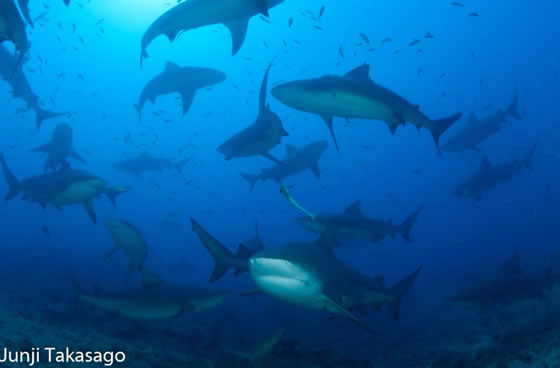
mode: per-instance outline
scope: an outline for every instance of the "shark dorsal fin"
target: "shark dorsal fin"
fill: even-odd
[[[285,145],[286,151],[287,156],[291,156],[295,154],[297,152],[297,148],[296,147],[292,145],[287,144]]]
[[[503,269],[504,275],[510,277],[521,276],[522,272],[520,264],[520,258],[518,253],[514,253],[505,263]]]
[[[483,169],[487,169],[491,167],[491,164],[487,157],[484,157],[481,162],[480,167],[481,171]]]
[[[333,252],[333,248],[336,246],[337,242],[337,235],[338,229],[336,228],[333,227],[329,228],[317,239],[316,244],[318,247],[327,252],[331,253]]]
[[[151,286],[156,285],[162,283],[162,279],[157,275],[150,269],[147,267],[143,267],[142,272],[142,286]]]
[[[346,78],[358,80],[370,80],[370,75],[369,77],[370,69],[370,65],[368,64],[364,64],[352,70],[345,75]]]
[[[175,71],[179,69],[180,69],[179,65],[173,62],[169,61],[166,63],[165,70],[166,72]]]
[[[364,216],[362,215],[361,206],[361,201],[359,200],[357,200],[351,204],[345,211],[345,215],[346,214],[357,216]]]

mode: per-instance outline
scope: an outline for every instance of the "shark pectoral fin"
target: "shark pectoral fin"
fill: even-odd
[[[70,154],[70,158],[71,157],[87,165],[87,164],[83,158],[77,153],[73,150],[72,151]]]
[[[255,289],[244,292],[238,295],[243,296],[250,296],[259,295],[263,294],[263,291],[257,288]]]
[[[340,315],[354,323],[360,327],[370,332],[374,332],[372,330],[350,312],[346,309],[332,300],[326,296],[322,294],[323,302],[324,300],[325,309],[333,313]]]
[[[106,255],[104,259],[105,260],[109,259],[116,251],[120,249],[120,247],[116,242]]]
[[[330,132],[334,142],[337,152],[339,152],[339,148],[334,131],[333,126],[333,116],[327,116],[323,115],[322,117],[328,128]]]
[[[83,203],[83,206],[93,222],[95,225],[97,222],[97,218],[95,210],[93,206],[93,202],[91,199]]]
[[[51,144],[49,143],[47,144],[42,145],[30,150],[32,152],[50,152],[51,148]]]
[[[269,153],[267,152],[262,154],[260,154],[264,157],[278,164],[283,165],[284,165],[284,163],[277,159]]]
[[[269,17],[267,2],[266,0],[256,0],[256,4],[258,11],[264,15],[264,16]]]
[[[245,39],[248,27],[249,19],[242,19],[242,20],[227,22],[223,24],[230,30],[232,38],[232,55],[234,55],[238,52],[242,45]]]
[[[189,110],[193,102],[194,97],[196,92],[196,90],[189,89],[181,92],[182,102],[182,110],[183,114],[186,114]]]
[[[310,167],[310,168],[312,172],[313,172],[317,179],[320,179],[320,175],[321,175],[319,166],[317,162]]]

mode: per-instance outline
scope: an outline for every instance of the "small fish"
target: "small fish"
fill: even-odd
[[[47,225],[42,225],[41,230],[44,235],[48,237],[50,236],[50,234],[49,229]]]
[[[324,5],[323,5],[320,10],[319,14],[318,19],[322,19],[320,18],[324,15],[325,9],[326,9]]]
[[[441,79],[446,76],[446,74],[448,73],[444,72],[442,74],[441,72],[440,79]]]
[[[386,38],[381,41],[381,45],[385,44],[386,43],[392,42],[392,39],[390,38]]]
[[[367,35],[363,33],[359,33],[359,37],[369,46],[370,45],[370,41]]]
[[[421,40],[415,39],[411,41],[408,45],[410,47],[411,47],[421,42],[419,41]]]
[[[461,3],[457,2],[453,1],[455,2],[451,2],[450,5],[453,6],[459,7],[463,7],[465,6]]]
[[[293,23],[293,18],[290,18],[288,22],[288,27],[292,27]]]
[[[429,39],[434,38],[435,38],[435,35],[428,31],[427,31],[424,37],[425,38]]]
[[[344,49],[343,45],[340,45],[339,48],[339,53],[342,58],[346,57],[345,56],[344,53]]]
[[[473,12],[469,14],[469,16],[474,17],[479,17],[479,14],[475,12]]]
[[[102,18],[97,22],[96,23],[97,27],[98,26],[102,23],[103,23],[105,19],[103,18]]]

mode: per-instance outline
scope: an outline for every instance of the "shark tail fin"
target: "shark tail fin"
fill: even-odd
[[[209,282],[213,282],[218,280],[226,274],[230,268],[235,268],[232,261],[235,257],[232,252],[210,234],[193,218],[191,218],[192,230],[195,231],[199,238],[214,260],[215,262],[215,266]]]
[[[249,174],[243,173],[241,173],[241,177],[247,181],[250,185],[250,189],[252,190],[258,181],[259,179],[260,178],[256,175]]]
[[[412,241],[410,237],[410,231],[413,226],[415,223],[419,215],[423,208],[423,204],[415,211],[399,226],[399,230],[401,234],[401,235],[407,242],[411,243]]]
[[[59,113],[46,110],[39,108],[37,108],[36,113],[36,122],[37,130],[39,130],[44,120],[45,120],[65,115],[68,113]]]
[[[462,117],[462,113],[458,113],[449,117],[432,121],[432,124],[430,130],[432,134],[435,143],[439,152],[439,140],[441,135],[452,125]]]
[[[400,317],[400,304],[402,299],[408,292],[414,283],[417,277],[421,270],[421,266],[417,270],[399,282],[390,289],[390,293],[392,294],[394,298],[390,304],[390,307],[393,320],[398,321]]]
[[[7,200],[11,200],[19,193],[21,189],[21,185],[9,168],[6,163],[4,157],[2,153],[0,153],[0,162],[2,166],[5,178],[9,188],[9,191],[5,198]]]
[[[506,112],[508,116],[511,116],[516,118],[517,119],[521,119],[521,117],[518,111],[518,91],[516,90],[512,101]]]
[[[190,162],[191,158],[187,158],[189,159],[186,159],[176,163],[175,165],[175,169],[181,174],[182,174],[184,166]]]
[[[534,170],[533,163],[533,159],[535,151],[537,146],[537,142],[535,142],[529,151],[526,155],[523,161],[523,163],[528,169],[532,171]]]
[[[131,188],[132,187],[111,187],[106,189],[105,193],[110,202],[112,203],[113,207],[117,207],[116,198],[125,193],[129,192]]]

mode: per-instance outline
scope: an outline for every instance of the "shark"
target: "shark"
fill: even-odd
[[[49,154],[45,162],[44,169],[46,171],[50,169],[55,170],[61,166],[64,167],[70,165],[65,158],[69,157],[73,158],[85,164],[86,164],[85,160],[72,148],[73,132],[70,125],[63,123],[56,126],[50,142],[32,149],[32,152],[44,152]]]
[[[140,66],[142,67],[143,59],[148,57],[147,48],[152,41],[161,35],[167,36],[169,42],[173,42],[180,33],[207,26],[219,24],[223,24],[230,30],[232,38],[232,54],[235,55],[241,47],[245,39],[250,19],[257,14],[269,15],[269,10],[285,0],[187,0],[170,9],[158,18],[148,27],[141,40],[141,47]]]
[[[0,43],[7,41],[12,42],[18,55],[16,62],[13,64],[12,75],[21,64],[30,48],[30,44],[27,36],[25,23],[21,16],[14,0],[0,0]]]
[[[172,62],[167,62],[163,72],[157,75],[146,84],[141,93],[137,104],[135,106],[141,120],[142,116],[142,111],[143,107],[148,100],[155,104],[156,97],[173,93],[180,93],[182,100],[182,108],[183,114],[187,113],[191,106],[198,90],[204,88],[223,82],[226,78],[226,75],[220,71],[214,69],[198,67],[181,67],[177,64]]]
[[[288,132],[283,128],[282,122],[278,115],[271,111],[270,107],[266,102],[268,77],[272,62],[266,71],[262,81],[259,99],[259,111],[256,121],[230,138],[218,147],[217,151],[225,155],[227,160],[237,157],[241,157],[262,156],[280,164],[280,161],[271,155],[269,151],[281,143],[282,137],[288,136]]]
[[[239,357],[248,361],[251,368],[260,368],[264,366],[264,362],[265,360],[275,348],[286,333],[287,327],[282,327],[272,334],[261,339],[257,342],[249,347],[242,350],[240,349],[230,347],[225,349],[226,351],[234,354]]]
[[[114,205],[116,197],[128,191],[128,187],[108,187],[108,183],[103,179],[85,171],[68,168],[63,168],[51,173],[31,177],[21,181],[17,179],[9,168],[4,157],[0,152],[0,163],[2,166],[4,175],[10,191],[4,199],[11,200],[21,193],[23,194],[23,199],[32,202],[39,203],[44,209],[48,204],[60,209],[65,206],[81,204],[87,212],[93,223],[97,223],[97,218],[95,210],[93,206],[93,200],[104,193]]]
[[[215,262],[215,266],[208,282],[214,282],[220,279],[231,269],[233,269],[236,276],[249,271],[248,260],[251,255],[262,249],[258,242],[256,247],[250,248],[242,244],[240,245],[236,254],[234,254],[200,225],[194,218],[191,218],[192,229],[197,235],[204,246],[213,258]],[[258,232],[254,237],[258,240]]]
[[[140,155],[117,162],[113,166],[113,168],[119,171],[133,174],[138,177],[142,177],[143,172],[154,171],[160,171],[175,168],[180,174],[185,166],[192,159],[190,158],[178,162],[174,162],[170,159],[153,157],[146,152],[140,153]]]
[[[290,145],[285,145],[286,151],[286,156],[281,162],[276,164],[269,168],[262,170],[260,174],[255,175],[253,174],[241,173],[242,178],[246,180],[249,184],[252,190],[258,181],[263,181],[272,180],[278,183],[284,179],[295,175],[307,169],[311,170],[318,180],[321,175],[319,164],[320,159],[328,147],[327,141],[318,141],[302,147],[297,147]]]
[[[92,294],[82,291],[80,296],[81,300],[100,308],[115,312],[125,317],[137,319],[170,319],[179,317],[187,313],[193,313],[208,310],[216,307],[223,303],[229,292],[201,287],[176,284],[165,281],[148,269],[144,267],[143,272],[142,284],[138,287],[130,290]]]
[[[24,73],[22,63],[18,63],[18,58],[7,50],[3,45],[0,45],[0,76],[11,86],[12,90],[13,96],[21,98],[25,103],[28,109],[33,109],[36,113],[36,126],[38,130],[45,120],[67,115],[67,113],[62,113],[49,111],[41,107],[38,96],[34,93]]]
[[[324,233],[330,229],[336,229],[338,237],[342,239],[363,240],[370,240],[374,242],[378,242],[387,236],[394,238],[398,232],[406,242],[412,242],[410,235],[411,230],[422,210],[424,206],[421,206],[412,213],[400,224],[393,224],[392,220],[383,221],[368,217],[363,214],[360,199],[354,202],[341,213],[314,214],[302,207],[291,194],[288,188],[281,182],[281,192],[287,198],[291,205],[303,212],[305,216],[297,218],[296,222],[309,231],[320,234]]]
[[[372,331],[351,312],[367,313],[370,307],[379,310],[384,303],[389,305],[393,319],[398,322],[400,315],[400,307],[401,301],[411,288],[422,268],[418,269],[390,288],[384,286],[384,276],[370,277],[365,275],[337,258],[333,251],[333,247],[336,242],[336,230],[330,230],[320,236],[316,243],[291,243],[265,249],[252,256],[249,260],[250,275],[258,288],[249,294],[262,292],[290,304],[305,308],[323,310],[347,319],[368,331]]]
[[[354,69],[342,76],[328,75],[312,79],[294,81],[280,84],[271,89],[271,93],[276,99],[288,106],[297,110],[321,116],[329,129],[337,150],[339,149],[333,126],[333,117],[337,116],[348,119],[352,118],[384,121],[394,135],[399,126],[410,122],[419,129],[426,128],[431,132],[435,144],[438,149],[440,136],[454,123],[461,118],[461,112],[441,120],[432,120],[422,112],[418,106],[409,102],[394,92],[372,81],[370,77],[370,64],[364,64]]]
[[[107,259],[116,252],[122,249],[124,253],[130,260],[129,264],[128,273],[130,273],[135,270],[142,272],[148,253],[148,247],[143,236],[138,228],[130,222],[120,219],[107,219],[104,223],[105,227],[110,233],[115,243],[105,258]]]
[[[258,221],[255,221],[255,233],[253,237],[242,243],[246,248],[252,251],[257,251],[261,250],[265,248],[264,244],[260,238]]]
[[[516,90],[512,101],[509,106],[505,111],[500,109],[494,114],[485,118],[480,119],[473,113],[470,118],[469,122],[460,130],[455,135],[451,136],[441,145],[441,152],[461,152],[469,150],[476,151],[480,151],[479,145],[487,138],[499,132],[504,124],[507,123],[509,116],[520,120],[521,116],[518,111],[518,94]]]
[[[540,273],[530,274],[523,272],[520,262],[520,257],[518,253],[514,253],[504,264],[501,271],[495,275],[479,284],[474,285],[451,296],[448,301],[453,305],[478,309],[479,308],[485,308],[492,305],[511,305],[523,301],[542,298],[548,292],[552,291],[555,285],[560,284],[560,279],[559,275],[552,272],[552,268],[547,269],[544,273]]]
[[[473,197],[476,201],[480,201],[482,194],[510,180],[515,176],[522,172],[526,168],[533,171],[533,159],[537,144],[536,142],[522,160],[515,159],[510,162],[499,164],[492,164],[487,158],[483,158],[478,170],[458,184],[452,194],[458,197]]]

